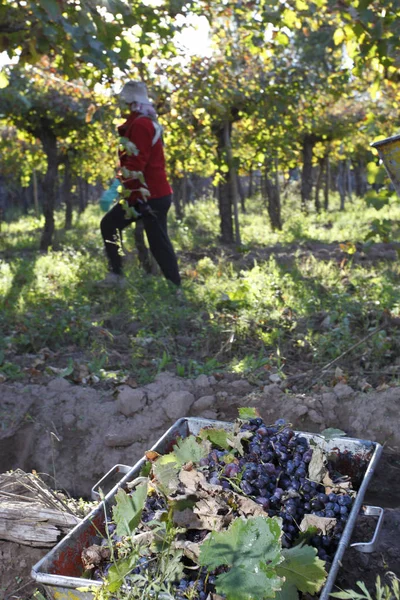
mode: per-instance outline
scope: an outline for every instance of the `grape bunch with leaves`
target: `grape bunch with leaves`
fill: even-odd
[[[116,598],[153,598],[183,600],[262,600],[270,598],[294,600],[302,594],[316,595],[322,588],[355,495],[349,479],[333,472],[321,447],[310,445],[306,437],[295,433],[283,420],[267,426],[252,408],[239,410],[239,416],[232,429],[205,427],[199,433],[177,441],[170,453],[161,455],[153,451],[146,453],[147,461],[140,477],[127,484],[128,490],[118,489],[110,517],[105,522],[105,536],[101,543],[83,550],[82,559],[87,576],[105,582],[96,595],[97,600]]]

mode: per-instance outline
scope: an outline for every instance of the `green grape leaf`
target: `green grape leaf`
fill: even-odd
[[[243,408],[239,408],[238,413],[239,411],[239,418],[243,420],[249,420],[260,417],[258,410],[256,408],[248,407],[241,407]]]
[[[334,428],[328,428],[324,430],[320,433],[320,435],[325,438],[324,439],[328,441],[336,438],[346,436],[346,433],[342,430]]]
[[[199,438],[209,440],[213,445],[223,449],[229,449],[230,447],[227,439],[228,433],[225,429],[212,428],[205,428],[200,430],[199,434]]]
[[[213,570],[222,565],[230,567],[228,571],[217,577],[216,582],[217,591],[222,594],[226,594],[229,600],[259,600],[266,598],[274,597],[275,591],[281,589],[284,580],[277,576],[275,569],[282,559],[280,539],[282,534],[280,518],[258,517],[246,519],[237,518],[226,532],[214,532],[202,543],[200,551],[199,564]]]
[[[108,572],[107,577],[107,583],[106,587],[107,591],[112,592],[118,591],[124,581],[125,576],[129,574],[136,565],[137,561],[137,557],[134,553],[128,557],[117,562],[111,566]]]
[[[147,495],[148,484],[147,481],[136,487],[132,493],[128,494],[123,490],[119,489],[115,497],[116,503],[113,509],[113,519],[116,524],[116,533],[121,536],[126,535],[131,535],[134,530],[138,525],[140,521],[142,512]]]
[[[177,444],[173,448],[173,452],[179,464],[183,465],[189,462],[198,463],[200,459],[205,457],[209,454],[209,449],[204,445],[198,443],[195,436],[191,435],[186,438],[179,440]]]
[[[216,587],[217,591],[225,596],[230,600],[260,600],[266,598],[273,598],[284,582],[270,569],[265,564],[260,563],[258,567],[250,572],[246,566],[240,566],[216,577]]]
[[[299,596],[298,597],[298,592],[296,586],[292,583],[291,583],[286,580],[283,585],[282,589],[277,591],[276,593],[275,600],[298,600]]]
[[[314,595],[318,593],[326,581],[327,574],[324,567],[325,563],[317,557],[317,552],[315,548],[305,545],[298,545],[286,550],[281,551],[284,557],[284,562],[278,565],[276,569],[278,575],[285,578],[286,582],[293,585],[302,592]]]
[[[174,455],[171,453],[161,457],[153,464],[153,473],[156,480],[162,491],[168,495],[174,492],[178,489],[179,483],[178,474],[182,466],[177,463]]]

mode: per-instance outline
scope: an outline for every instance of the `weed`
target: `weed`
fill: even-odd
[[[23,374],[20,367],[18,365],[11,362],[4,362],[0,368],[0,374],[10,380],[17,380],[23,378]]]

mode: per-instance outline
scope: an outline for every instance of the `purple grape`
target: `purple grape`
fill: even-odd
[[[242,481],[240,484],[240,486],[242,490],[246,495],[250,495],[253,494],[253,488],[247,481],[243,480]]]
[[[270,462],[268,462],[262,465],[264,473],[271,476],[274,475],[275,475],[276,471],[275,465],[272,463]]]
[[[303,460],[305,463],[309,463],[311,460],[312,459],[312,455],[313,451],[311,450],[307,450],[303,455]]]
[[[285,506],[285,508],[286,514],[291,516],[292,517],[296,517],[297,513],[297,507],[293,505],[288,505],[290,506]]]
[[[235,477],[239,472],[239,467],[237,464],[233,463],[229,463],[229,464],[225,466],[224,471],[224,475],[229,478]]]
[[[295,466],[293,462],[294,461],[288,460],[286,466],[286,473],[290,475],[292,475],[293,474],[295,470]]]
[[[296,438],[296,440],[298,445],[303,446],[307,448],[308,446],[308,442],[306,438],[302,436],[300,436]]]
[[[268,498],[264,497],[265,496],[261,496],[255,499],[256,502],[261,505],[264,510],[268,510],[268,509],[270,505]]]

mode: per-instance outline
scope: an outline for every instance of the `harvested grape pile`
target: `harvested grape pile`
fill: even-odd
[[[317,595],[322,588],[356,495],[349,478],[335,471],[321,444],[310,444],[306,437],[297,434],[281,419],[271,426],[266,426],[253,409],[240,409],[239,416],[232,430],[209,427],[178,441],[169,454],[146,453],[148,461],[140,476],[116,494],[112,514],[105,524],[105,535],[100,544],[91,546],[83,551],[82,560],[87,576],[105,582],[101,598],[169,598],[179,600],[258,600],[275,597],[278,591],[281,598],[302,594]]]

